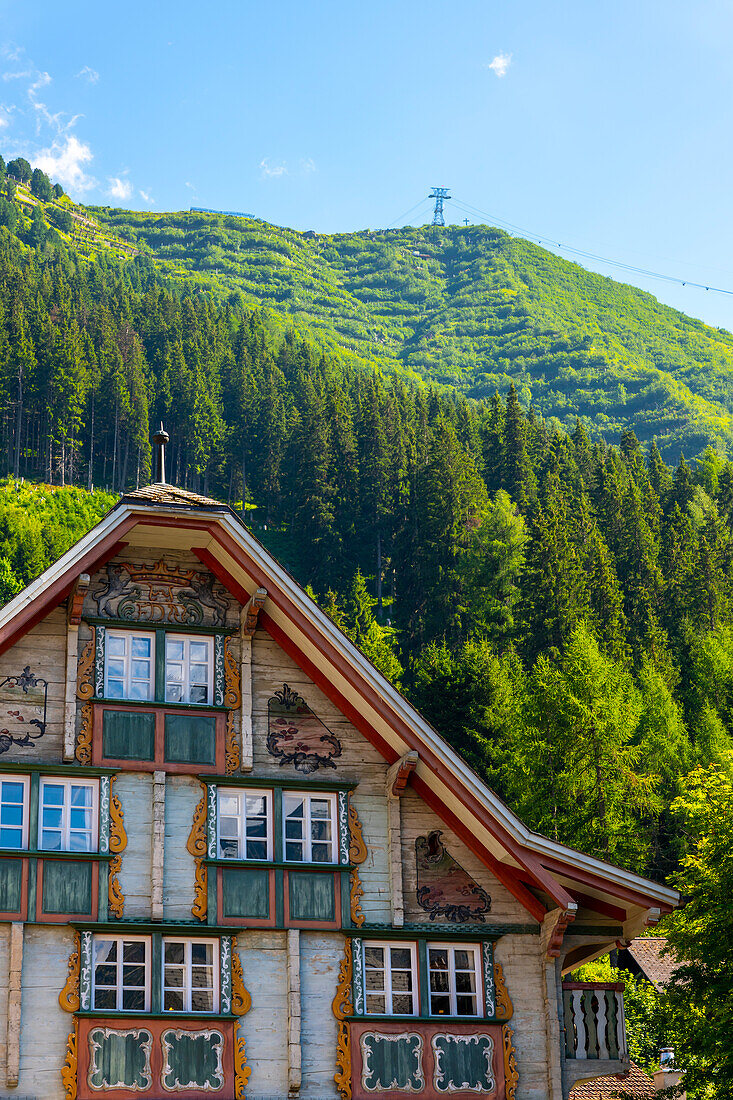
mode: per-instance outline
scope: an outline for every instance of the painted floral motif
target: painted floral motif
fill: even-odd
[[[91,597],[100,616],[136,621],[218,626],[225,625],[230,602],[225,590],[211,574],[168,564],[162,560],[153,564],[124,562],[107,565],[106,577],[99,582]]]
[[[13,746],[29,746],[42,737],[46,730],[47,680],[36,677],[27,665],[19,675],[6,677],[0,681],[0,722],[7,722],[7,726],[0,729],[0,754],[7,752]]]
[[[440,839],[442,834],[440,830],[434,830],[426,836],[416,838],[417,888],[417,902],[430,916],[431,921],[440,916],[452,922],[483,921],[485,913],[490,912],[491,898],[456,861],[449,853]]]
[[[223,936],[220,941],[221,986],[220,1000],[221,1002],[220,1009],[222,1013],[230,1013],[231,1007],[231,937],[227,936]]]
[[[496,1011],[496,993],[494,977],[494,968],[493,945],[490,941],[484,941],[482,952],[484,979],[485,1014],[487,1018],[494,1018]]]
[[[81,960],[79,986],[79,998],[82,1011],[87,1011],[91,1009],[92,963],[92,931],[83,931],[81,938]]]
[[[284,683],[282,689],[275,692],[268,702],[268,726],[267,749],[271,755],[280,759],[281,766],[292,764],[295,769],[305,774],[312,773],[320,767],[336,768],[333,760],[341,755],[342,747],[340,742],[311,710],[303,698]]]

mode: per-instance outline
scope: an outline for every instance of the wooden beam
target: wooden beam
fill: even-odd
[[[24,926],[22,922],[12,922],[9,926],[9,958],[6,1048],[6,1085],[10,1088],[17,1088],[19,1081],[20,1044],[21,1024],[21,984],[24,938]]]
[[[67,604],[67,621],[69,625],[77,627],[80,626],[82,610],[84,599],[88,591],[90,583],[90,576],[87,572],[79,575],[68,597]]]
[[[387,776],[387,793],[393,797],[400,798],[407,786],[409,780],[417,765],[419,758],[418,751],[410,750],[390,767]]]
[[[247,635],[250,639],[254,637],[259,614],[267,600],[268,594],[266,589],[259,587],[250,598],[246,605],[242,610],[242,632]]]
[[[288,993],[288,1034],[287,1039],[288,1061],[288,1097],[295,1097],[300,1092],[302,1077],[301,1022],[300,949],[300,933],[298,929],[289,929],[287,933],[287,955],[286,966]]]
[[[163,873],[165,857],[165,811],[166,789],[166,771],[153,771],[153,796],[151,878],[151,920],[162,920],[164,915],[164,880]]]

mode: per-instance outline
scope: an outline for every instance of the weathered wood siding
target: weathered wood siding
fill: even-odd
[[[169,775],[166,781],[165,816],[165,850],[163,888],[164,919],[172,920],[183,919],[192,919],[191,907],[193,902],[195,861],[185,846],[191,831],[194,811],[202,795],[201,784],[194,777]]]
[[[73,948],[74,936],[71,928],[25,925],[22,982],[22,1020],[20,1054],[20,1074],[18,1087],[6,1095],[27,1096],[45,1100],[60,1100],[64,1096],[60,1072],[66,1055],[67,1039],[73,1025],[73,1017],[62,1010],[58,1002],[58,995],[65,983],[69,956]],[[6,1026],[6,1015],[1,1024],[4,1033]]]
[[[67,633],[65,609],[57,608],[33,628],[10,649],[0,656],[0,681],[6,677],[20,675],[27,666],[35,676],[48,680],[46,728],[44,735],[27,746],[12,745],[9,750],[0,757],[0,761],[21,761],[25,759],[37,762],[60,763],[62,758],[64,705],[66,669],[66,639]],[[25,730],[11,722],[3,722],[13,735],[24,734]]]
[[[153,803],[153,776],[149,773],[120,772],[115,783],[115,792],[122,806],[128,841],[127,846],[122,855],[122,866],[119,877],[120,885],[125,899],[123,915],[125,919],[151,918],[152,857],[153,835],[152,821]],[[104,899],[99,902],[102,909]]]
[[[275,1098],[286,1097],[288,1093],[287,1012],[286,932],[238,932],[238,945],[245,985],[252,997],[251,1011],[241,1019],[238,1033],[245,1038],[247,1059],[252,1071],[247,1090],[247,1099],[261,1096]],[[321,1016],[325,1015],[321,1007]]]
[[[302,1082],[300,1095],[305,1100],[319,1100],[338,1096],[334,1082],[337,1023],[330,1010],[331,1003],[336,993],[339,965],[343,955],[343,939],[339,934],[321,933],[302,933],[300,946],[301,960],[302,1050]],[[321,1006],[319,1011],[314,1010],[316,1005]]]

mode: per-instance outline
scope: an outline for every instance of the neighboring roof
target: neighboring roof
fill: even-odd
[[[157,484],[126,494],[91,531],[0,611],[0,653],[4,652],[68,596],[81,573],[95,571],[126,547],[189,549],[241,603],[246,605],[257,588],[264,588],[268,595],[257,622],[391,764],[410,751],[418,751],[418,764],[409,781],[416,792],[488,867],[536,921],[542,921],[548,908],[561,908],[571,921],[580,906],[616,923],[598,930],[610,944],[619,938],[629,939],[680,901],[678,892],[534,833],[485,784],[426,720],[377,670],[246,527],[239,516],[227,505],[172,486]]]
[[[627,950],[644,974],[657,990],[664,988],[669,982],[675,969],[679,965],[672,955],[664,954],[667,943],[666,937],[639,937],[632,940]]]
[[[632,1061],[628,1075],[611,1075],[576,1084],[569,1093],[570,1100],[618,1100],[640,1100],[658,1096],[653,1080]]]

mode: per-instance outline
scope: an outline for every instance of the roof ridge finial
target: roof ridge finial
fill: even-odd
[[[162,421],[161,422],[159,431],[154,434],[153,441],[156,447],[156,454],[155,458],[156,466],[156,484],[166,484],[165,465],[165,449],[170,438],[168,434],[164,429]]]

